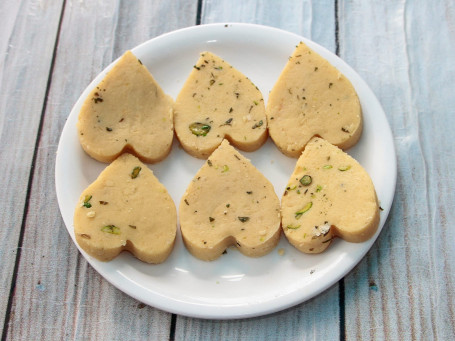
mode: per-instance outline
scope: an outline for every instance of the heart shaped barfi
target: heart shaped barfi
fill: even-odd
[[[74,214],[74,233],[79,246],[90,255],[102,261],[108,261],[114,258],[123,250],[129,251],[137,258],[148,263],[161,263],[168,257],[173,248],[176,236],[177,224],[177,214],[175,204],[164,186],[160,183],[151,170],[131,154],[123,154],[109,165],[92,184],[87,187],[82,193]]]
[[[338,70],[325,59],[301,42],[297,47],[285,66],[278,80],[269,94],[266,111],[269,125],[269,133],[274,142],[281,152],[288,156],[298,158],[308,141],[314,136],[319,136],[342,149],[346,149],[352,146],[359,140],[362,130],[362,115],[360,103],[356,92],[349,80]]]
[[[187,249],[196,257],[203,260],[213,260],[219,257],[229,246],[234,245],[239,251],[248,256],[255,257],[263,256],[272,250],[278,243],[280,236],[280,204],[272,184],[244,157],[231,146],[228,141],[224,140],[208,159],[197,173],[188,187],[181,200],[179,211],[182,236]]]
[[[334,237],[339,237],[350,242],[362,242],[372,237],[378,228],[379,218],[379,206],[374,186],[370,177],[363,167],[354,159],[340,149],[321,138],[316,137],[309,142],[297,162],[281,200],[282,228],[289,242],[299,250],[306,253],[319,253],[325,250],[331,243]]]
[[[234,146],[244,151],[254,151],[263,145],[267,138],[267,124],[263,96],[257,87],[244,75],[219,57],[209,52],[203,52],[186,81],[176,100],[174,118],[176,135],[185,151],[196,157],[206,159],[220,144],[224,138],[228,139]]]
[[[89,94],[83,104],[79,114],[77,125],[79,140],[86,153],[95,159],[102,162],[111,162],[124,152],[132,153],[145,162],[152,163],[160,161],[166,157],[171,149],[173,137],[173,100],[166,95],[140,60],[135,57],[131,51],[127,51],[112,68],[103,79]]]

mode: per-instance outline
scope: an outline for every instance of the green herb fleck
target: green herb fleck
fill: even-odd
[[[314,203],[310,202],[308,203],[300,210],[296,212],[295,213],[295,218],[298,219],[305,213],[310,210],[313,204]]]
[[[245,192],[250,195],[254,192],[251,191],[247,191]]]
[[[226,165],[224,165],[223,168],[222,173],[224,173],[228,171],[229,171],[229,167]]]
[[[240,217],[239,215],[238,219],[243,223],[247,222],[250,218],[248,217]]]
[[[226,207],[229,208],[230,206],[229,202],[227,205],[226,203]]]
[[[189,128],[192,133],[197,136],[206,136],[209,132],[211,128],[211,126],[207,124],[198,122],[194,122],[189,125]]]
[[[212,86],[215,82],[215,80],[213,79],[210,80],[210,85]]]
[[[334,166],[330,165],[325,165],[324,164],[323,169],[330,169]]]
[[[213,165],[211,161],[212,160],[207,160],[207,164],[211,167]]]
[[[141,167],[138,166],[134,167],[134,168],[131,174],[131,178],[133,179],[137,178],[141,170]]]
[[[227,125],[231,126],[231,125],[233,118],[228,118],[230,119],[226,120],[224,124],[220,125],[220,127],[223,126]]]
[[[305,175],[299,180],[302,185],[305,186],[309,186],[312,182],[312,177],[309,175]]]
[[[113,129],[109,127],[106,127],[106,131],[111,132]]]
[[[105,232],[107,233],[119,235],[120,233],[120,228],[113,225],[108,225],[101,228],[102,233],[103,232]]]
[[[321,185],[317,185],[316,190],[316,192],[320,192],[322,190],[322,186]]]

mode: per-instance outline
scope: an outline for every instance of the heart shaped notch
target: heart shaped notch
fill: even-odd
[[[263,96],[257,87],[244,75],[219,57],[209,52],[203,52],[193,69],[176,99],[174,119],[176,135],[185,151],[193,156],[204,159],[208,157],[221,143],[225,137],[237,148],[246,151],[254,151],[261,147],[267,139],[267,123]]]
[[[161,263],[168,257],[173,248],[176,237],[177,223],[177,214],[175,204],[164,186],[160,183],[151,170],[131,154],[123,154],[108,166],[90,186],[82,193],[74,214],[74,233],[79,246],[90,255],[102,261],[108,261],[114,258],[123,250],[129,251],[137,258],[148,263]]]
[[[308,143],[298,161],[281,200],[282,228],[289,242],[299,250],[306,253],[320,253],[327,248],[336,236],[350,242],[362,242],[372,237],[378,228],[379,220],[379,206],[374,186],[368,174],[360,164],[345,152],[321,138],[315,137]]]
[[[86,153],[96,160],[103,162],[111,162],[124,152],[132,153],[143,161],[149,163],[159,162],[167,156],[171,149],[173,137],[173,99],[166,95],[140,60],[135,57],[131,51],[127,51],[112,68],[103,79],[89,94],[85,100],[80,111],[77,124],[78,134],[81,145]]]
[[[269,253],[277,244],[280,237],[280,204],[272,184],[244,157],[231,146],[228,141],[224,140],[208,159],[195,176],[183,196],[179,207],[180,224],[183,240],[187,248],[195,257],[207,261],[216,259],[231,245],[236,246],[239,251],[248,256],[259,257]]]

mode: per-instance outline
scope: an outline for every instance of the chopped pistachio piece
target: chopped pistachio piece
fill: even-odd
[[[298,219],[305,213],[310,210],[313,204],[312,202],[308,202],[302,209],[296,212],[295,213],[295,218]]]
[[[346,171],[350,169],[352,167],[349,165],[347,166],[343,166],[338,168],[339,171]]]
[[[312,182],[312,177],[309,175],[305,175],[299,180],[301,184],[305,186],[309,186]]]
[[[262,126],[263,125],[263,121],[261,119],[259,122],[255,123],[252,127],[252,129],[255,129]]]
[[[138,166],[134,168],[131,174],[131,178],[133,179],[137,178],[137,177],[139,174],[142,168]]]
[[[103,232],[105,232],[107,233],[119,235],[120,233],[120,228],[115,226],[116,225],[108,225],[101,228],[102,233]]]
[[[211,130],[211,126],[207,124],[198,122],[194,122],[189,125],[189,128],[192,133],[197,136],[206,136],[209,132]]]
[[[86,195],[83,202],[82,206],[86,207],[87,208],[91,208],[92,206],[90,202],[89,203],[90,199],[91,201],[92,195]]]

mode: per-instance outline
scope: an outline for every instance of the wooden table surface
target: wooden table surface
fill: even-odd
[[[264,0],[153,0],[122,1],[78,0],[19,0],[0,2],[0,181],[2,197],[0,208],[0,331],[3,340],[343,340],[455,340],[455,234],[452,224],[455,220],[454,132],[455,127],[455,3],[451,0],[432,1],[290,0],[286,1]],[[356,70],[372,89],[382,104],[393,132],[398,161],[398,178],[394,201],[389,217],[378,239],[365,257],[344,279],[313,299],[281,312],[243,320],[205,320],[175,315],[144,305],[113,287],[88,264],[72,242],[59,212],[54,185],[54,168],[59,137],[71,108],[83,90],[96,75],[126,50],[154,37],[183,27],[216,22],[243,22],[267,25],[287,30],[309,38],[337,54]]]

